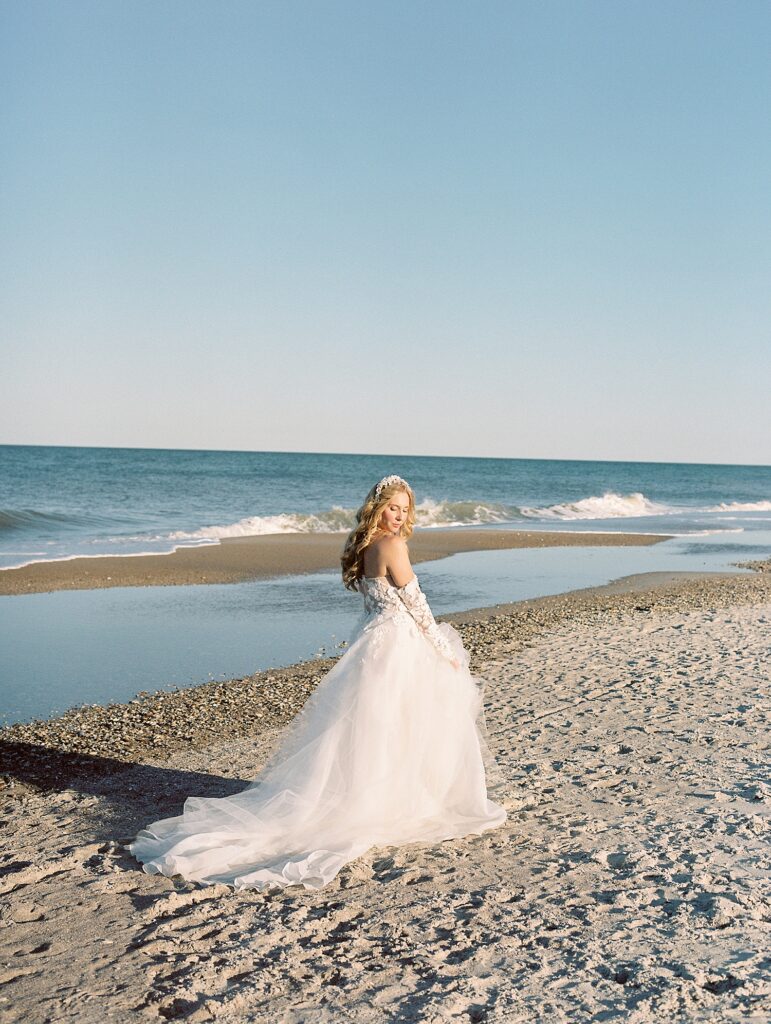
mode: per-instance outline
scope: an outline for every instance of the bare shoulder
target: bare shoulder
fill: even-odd
[[[395,536],[387,538],[384,547],[381,551],[381,556],[386,564],[390,576],[396,587],[401,587],[407,584],[414,575],[412,569],[406,540],[401,537]]]
[[[371,541],[367,549],[386,557],[403,551],[407,551],[407,546],[406,541],[402,537],[391,535],[381,536]]]
[[[408,548],[406,540],[400,536],[392,535],[380,538],[376,543],[381,546],[381,550],[395,552],[407,551]]]
[[[381,536],[372,540],[363,551],[364,574],[371,577],[385,575],[390,571],[392,564],[398,560],[398,555],[402,550],[399,546],[399,541],[403,543],[402,538],[391,536]]]
[[[363,574],[370,578],[375,578],[381,576],[388,576],[393,584],[398,587],[406,585],[414,575],[411,567],[407,544],[404,538],[392,535],[379,537],[371,542],[363,552]]]

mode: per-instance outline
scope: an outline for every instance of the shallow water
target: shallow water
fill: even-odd
[[[350,634],[360,614],[361,596],[344,590],[336,573],[320,573],[237,584],[68,591],[0,598],[0,645],[3,673],[0,683],[0,706],[6,723],[46,717],[80,704],[125,701],[141,691],[185,687],[215,679],[227,679],[302,660],[319,653],[331,654]],[[679,537],[650,547],[551,548],[463,553],[417,566],[418,575],[437,615],[562,592],[601,584],[631,574],[662,571],[736,571],[733,561],[771,556],[771,531],[733,534],[728,544],[725,535]]]

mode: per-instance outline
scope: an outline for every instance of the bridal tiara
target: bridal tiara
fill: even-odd
[[[375,491],[375,500],[379,499],[380,496],[384,487],[397,483],[404,484],[407,488],[410,485],[404,479],[397,475],[390,475],[381,479],[376,486]]]

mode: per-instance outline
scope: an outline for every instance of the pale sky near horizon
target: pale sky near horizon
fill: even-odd
[[[752,463],[771,464],[771,61],[771,3],[555,0],[508,2],[268,2],[0,0],[0,233],[0,443]]]

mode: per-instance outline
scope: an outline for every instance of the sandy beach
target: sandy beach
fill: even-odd
[[[0,370],[0,1024],[771,1024],[771,347],[769,339],[771,0],[381,3],[6,0],[0,23],[2,63],[3,348]]]
[[[498,830],[461,842],[371,850],[322,891],[244,892],[145,874],[124,848],[144,823],[179,811],[186,795],[223,795],[239,790],[255,774],[281,730],[332,663],[327,659],[173,693],[149,694],[125,705],[82,708],[53,720],[3,730],[3,963],[0,1018],[6,1022],[159,1020],[321,1022],[441,1021],[574,1022],[621,1019],[633,1022],[767,1021],[771,1013],[771,874],[769,867],[771,787],[768,775],[770,573],[744,576],[638,577],[597,589],[449,616],[462,633],[475,669],[486,681],[487,726],[501,774],[496,794],[509,809],[509,820]]]
[[[338,569],[346,533],[289,533],[230,538],[213,545],[182,548],[167,554],[127,556],[83,557],[31,564],[23,567],[0,570],[0,596],[70,589],[117,587],[232,583],[261,578]],[[646,546],[669,538],[665,535],[612,533],[524,531],[463,528],[416,530],[409,542],[412,561],[428,561],[467,551],[576,546]]]

